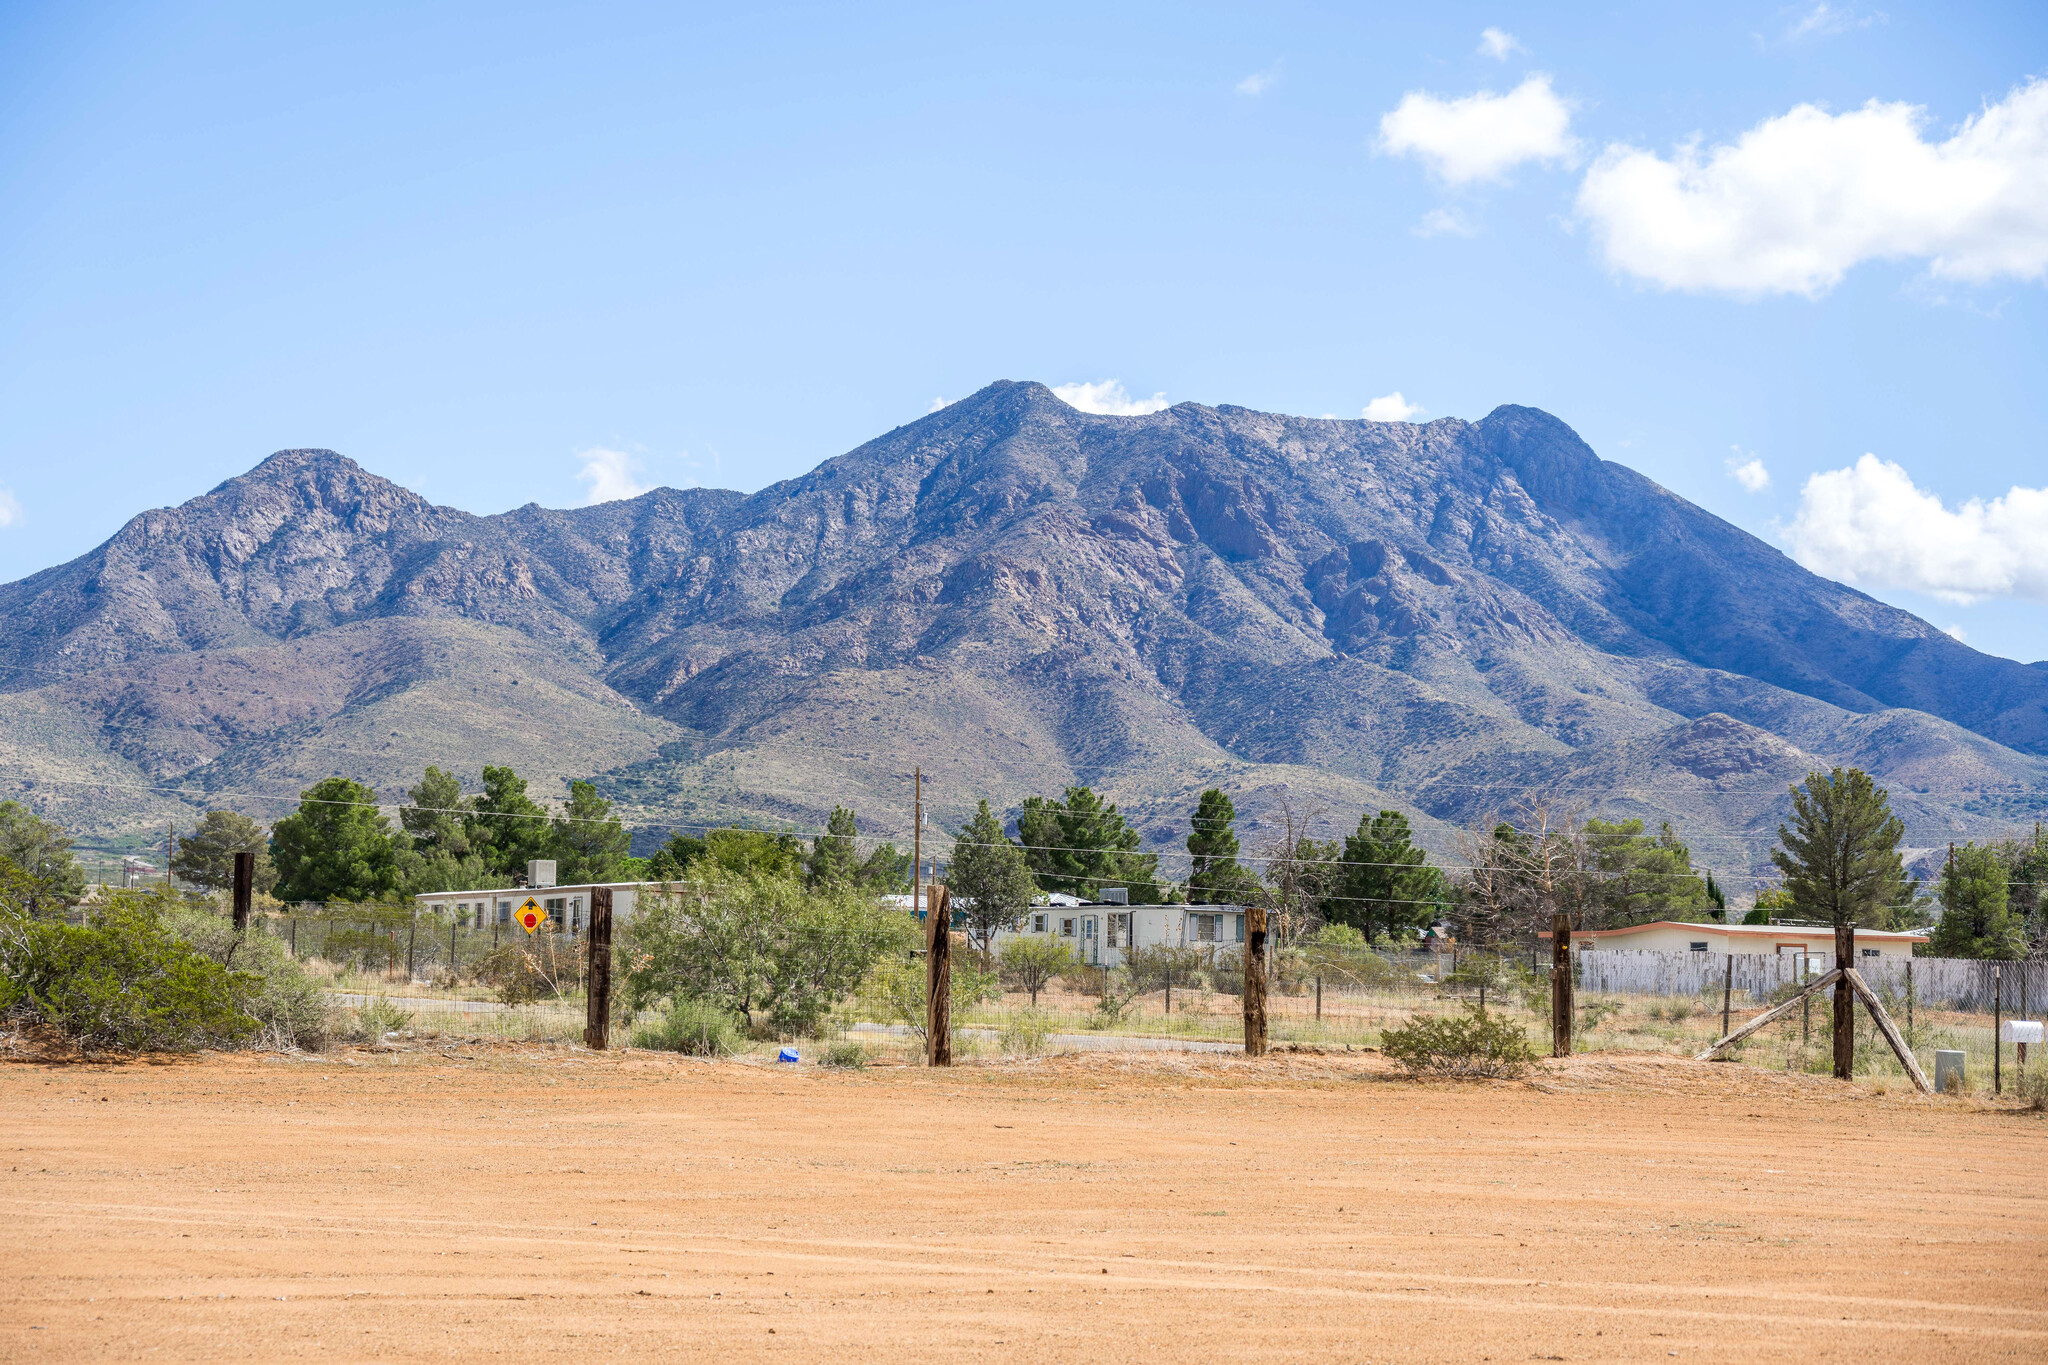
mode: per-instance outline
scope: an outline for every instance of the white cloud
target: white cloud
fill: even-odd
[[[1496,27],[1488,27],[1482,31],[1477,53],[1504,62],[1512,53],[1525,50],[1520,42],[1512,35]]]
[[[1484,91],[1450,100],[1421,91],[1410,91],[1380,121],[1379,150],[1394,155],[1413,155],[1423,160],[1438,177],[1451,185],[1498,178],[1524,161],[1571,162],[1577,147],[1570,134],[1571,105],[1552,90],[1550,76],[1537,72],[1505,95]]]
[[[1837,6],[1820,0],[1798,16],[1785,32],[1784,41],[1791,42],[1833,35],[1886,22],[1886,16],[1880,12],[1860,16],[1851,6]]]
[[[1406,422],[1426,411],[1420,405],[1409,403],[1398,390],[1371,400],[1361,412],[1363,419],[1380,422]]]
[[[1728,472],[1746,491],[1753,493],[1762,492],[1770,486],[1770,474],[1761,459],[1745,452],[1738,446],[1733,446],[1731,456],[1724,462]]]
[[[2048,489],[2014,488],[1989,502],[1975,498],[1949,510],[1937,495],[1917,488],[1903,467],[1866,453],[1853,467],[1811,475],[1803,489],[1797,516],[1782,534],[1797,560],[1812,570],[1852,584],[1910,589],[1964,604],[1987,596],[2048,600]]]
[[[1235,87],[1237,93],[1248,96],[1255,97],[1262,95],[1277,84],[1281,74],[1282,62],[1277,60],[1273,64],[1240,80]]]
[[[1703,151],[1696,142],[1679,146],[1669,158],[1621,144],[1610,146],[1588,171],[1577,197],[1578,213],[1592,224],[1611,267],[1672,289],[1821,295],[1860,262],[1876,259],[1925,259],[1936,277],[1975,282],[2004,277],[2038,279],[2048,272],[2048,82],[2034,79],[1968,120],[1943,142],[1923,138],[1924,111],[1908,104],[1872,102],[1838,115],[1807,104],[1757,125],[1734,142]]]
[[[950,405],[950,400],[947,400],[942,397],[935,397],[927,411],[927,415],[937,412]]]
[[[1959,642],[1967,642],[1967,633],[1962,625],[1958,623],[1944,627],[1944,632]]]
[[[639,458],[627,452],[603,448],[592,448],[577,453],[582,466],[577,476],[587,487],[583,506],[634,498],[648,491],[651,486],[640,482],[642,471]]]
[[[1053,387],[1052,392],[1064,402],[1082,412],[1101,415],[1136,416],[1151,414],[1166,409],[1169,405],[1164,393],[1157,393],[1148,399],[1133,399],[1124,389],[1119,380],[1109,379],[1093,383],[1071,383]]]
[[[1476,229],[1457,209],[1450,207],[1439,207],[1426,212],[1413,229],[1414,234],[1426,238],[1441,235],[1451,235],[1470,238],[1476,234]]]
[[[23,517],[23,509],[11,491],[0,487],[0,528],[7,528],[20,524]]]

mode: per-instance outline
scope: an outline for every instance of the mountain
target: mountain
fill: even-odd
[[[936,818],[955,825],[982,795],[999,808],[1077,780],[1110,790],[1157,846],[1179,841],[1198,790],[1223,784],[1267,831],[1283,804],[1333,829],[1382,804],[1409,808],[1440,851],[1456,827],[1544,793],[1609,814],[1674,819],[1704,861],[1738,878],[1761,864],[1791,783],[1813,767],[1856,762],[1889,782],[1918,846],[2002,832],[2048,798],[2048,669],[1981,655],[1917,618],[1805,571],[1775,549],[1590,450],[1562,421],[1529,407],[1420,425],[1308,419],[1188,403],[1144,418],[1085,415],[1033,383],[1001,383],[759,493],[661,489],[623,503],[482,517],[436,506],[326,450],[287,450],[182,507],[143,513],[91,554],[0,589],[0,758],[51,812],[112,840],[219,803],[274,817],[309,780],[342,771],[394,794],[430,762],[473,775],[486,762],[511,762],[546,791],[594,775],[646,829],[744,816],[814,827],[836,802],[861,810],[864,832],[906,837],[912,767],[923,767]]]

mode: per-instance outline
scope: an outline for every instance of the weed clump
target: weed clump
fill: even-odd
[[[1462,1016],[1423,1017],[1382,1033],[1381,1051],[1412,1074],[1481,1077],[1509,1077],[1520,1073],[1536,1056],[1523,1028],[1472,1003]]]
[[[820,1064],[828,1068],[856,1070],[865,1070],[869,1064],[866,1049],[857,1041],[844,1040],[830,1045]]]
[[[684,998],[673,1002],[666,1011],[634,1031],[631,1041],[634,1047],[705,1057],[725,1057],[743,1050],[742,1032],[733,1018],[715,1005],[699,1000]]]

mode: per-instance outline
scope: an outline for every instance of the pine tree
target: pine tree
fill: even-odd
[[[1021,850],[1010,840],[984,798],[970,821],[960,830],[952,854],[948,880],[954,907],[962,913],[967,933],[986,963],[990,962],[992,942],[997,931],[1014,928],[1032,902],[1036,887]]]
[[[246,851],[255,853],[253,889],[260,894],[270,894],[279,878],[269,852],[266,833],[255,820],[235,812],[218,810],[206,812],[197,828],[180,838],[169,868],[174,876],[211,890],[227,890],[233,887],[236,854]]]
[[[462,793],[458,777],[429,765],[420,782],[408,791],[411,803],[400,808],[400,824],[411,842],[401,858],[402,880],[409,891],[420,892],[470,889],[489,885],[495,880],[483,855],[476,846],[469,824],[472,801]]]
[[[1335,895],[1327,905],[1327,919],[1359,928],[1370,939],[1400,936],[1405,930],[1427,927],[1439,907],[1429,903],[1432,891],[1441,894],[1423,850],[1412,842],[1412,829],[1406,816],[1398,811],[1381,810],[1376,814],[1362,815],[1356,832],[1345,839],[1341,855],[1343,864]]]
[[[72,841],[59,826],[34,814],[25,805],[11,799],[0,802],[0,856],[12,862],[21,873],[24,902],[32,913],[45,913],[74,904],[83,896],[87,877],[71,853]]]
[[[562,816],[552,822],[550,854],[558,861],[557,882],[563,885],[621,881],[631,849],[631,835],[611,813],[611,803],[600,796],[592,783],[585,781],[571,782],[570,797]]]
[[[388,819],[378,810],[373,790],[343,777],[332,777],[304,791],[300,808],[277,822],[271,833],[271,853],[279,873],[278,898],[296,902],[358,902],[383,900],[395,896],[399,887],[398,849]]]
[[[858,869],[856,846],[856,815],[850,808],[835,805],[828,820],[826,833],[816,837],[808,861],[807,876],[811,886],[849,884],[855,879]]]
[[[1191,820],[1191,831],[1185,844],[1191,856],[1191,870],[1186,889],[1190,904],[1234,904],[1256,889],[1256,878],[1236,861],[1240,846],[1234,830],[1235,808],[1231,800],[1220,788],[1203,791]]]
[[[1996,849],[1969,843],[1955,849],[1943,872],[1940,884],[1942,915],[1930,934],[1929,952],[1935,956],[1955,958],[2017,960],[2026,956],[2026,939],[2020,917],[2013,913],[2010,902],[2008,868]]]
[[[473,848],[482,854],[490,872],[503,882],[526,873],[529,861],[550,857],[551,830],[547,812],[527,796],[527,784],[512,768],[486,765],[482,771],[484,793],[475,799],[464,824]]]
[[[1138,852],[1142,837],[1126,823],[1115,803],[1106,803],[1087,786],[1070,786],[1058,802],[1039,797],[1026,798],[1018,827],[1030,868],[1042,889],[1089,897],[1104,885],[1127,887],[1131,903],[1156,903],[1161,893],[1156,881],[1158,855]]]

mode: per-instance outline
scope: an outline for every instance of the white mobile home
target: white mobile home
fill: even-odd
[[[528,885],[516,887],[423,893],[414,896],[417,909],[450,914],[457,925],[479,929],[493,925],[512,926],[518,909],[530,896],[541,909],[551,931],[579,935],[588,928],[591,893],[602,886],[611,890],[615,923],[631,919],[639,894],[659,890],[663,883],[651,882],[555,885],[555,863],[549,859],[529,863]]]
[[[1822,971],[1833,965],[1834,935],[1832,927],[1811,925],[1761,925],[1661,921],[1613,929],[1575,931],[1572,942],[1584,948],[1675,953],[1794,955],[1809,959]],[[1858,928],[1854,938],[1860,959],[1909,959],[1915,946],[1929,941],[1925,933],[1877,931]]]
[[[1049,937],[1068,945],[1085,965],[1121,966],[1130,947],[1172,946],[1220,949],[1241,946],[1244,941],[1244,907],[1235,905],[1133,905],[1105,902],[1034,905],[1015,930],[998,932],[995,947],[1025,936]]]

